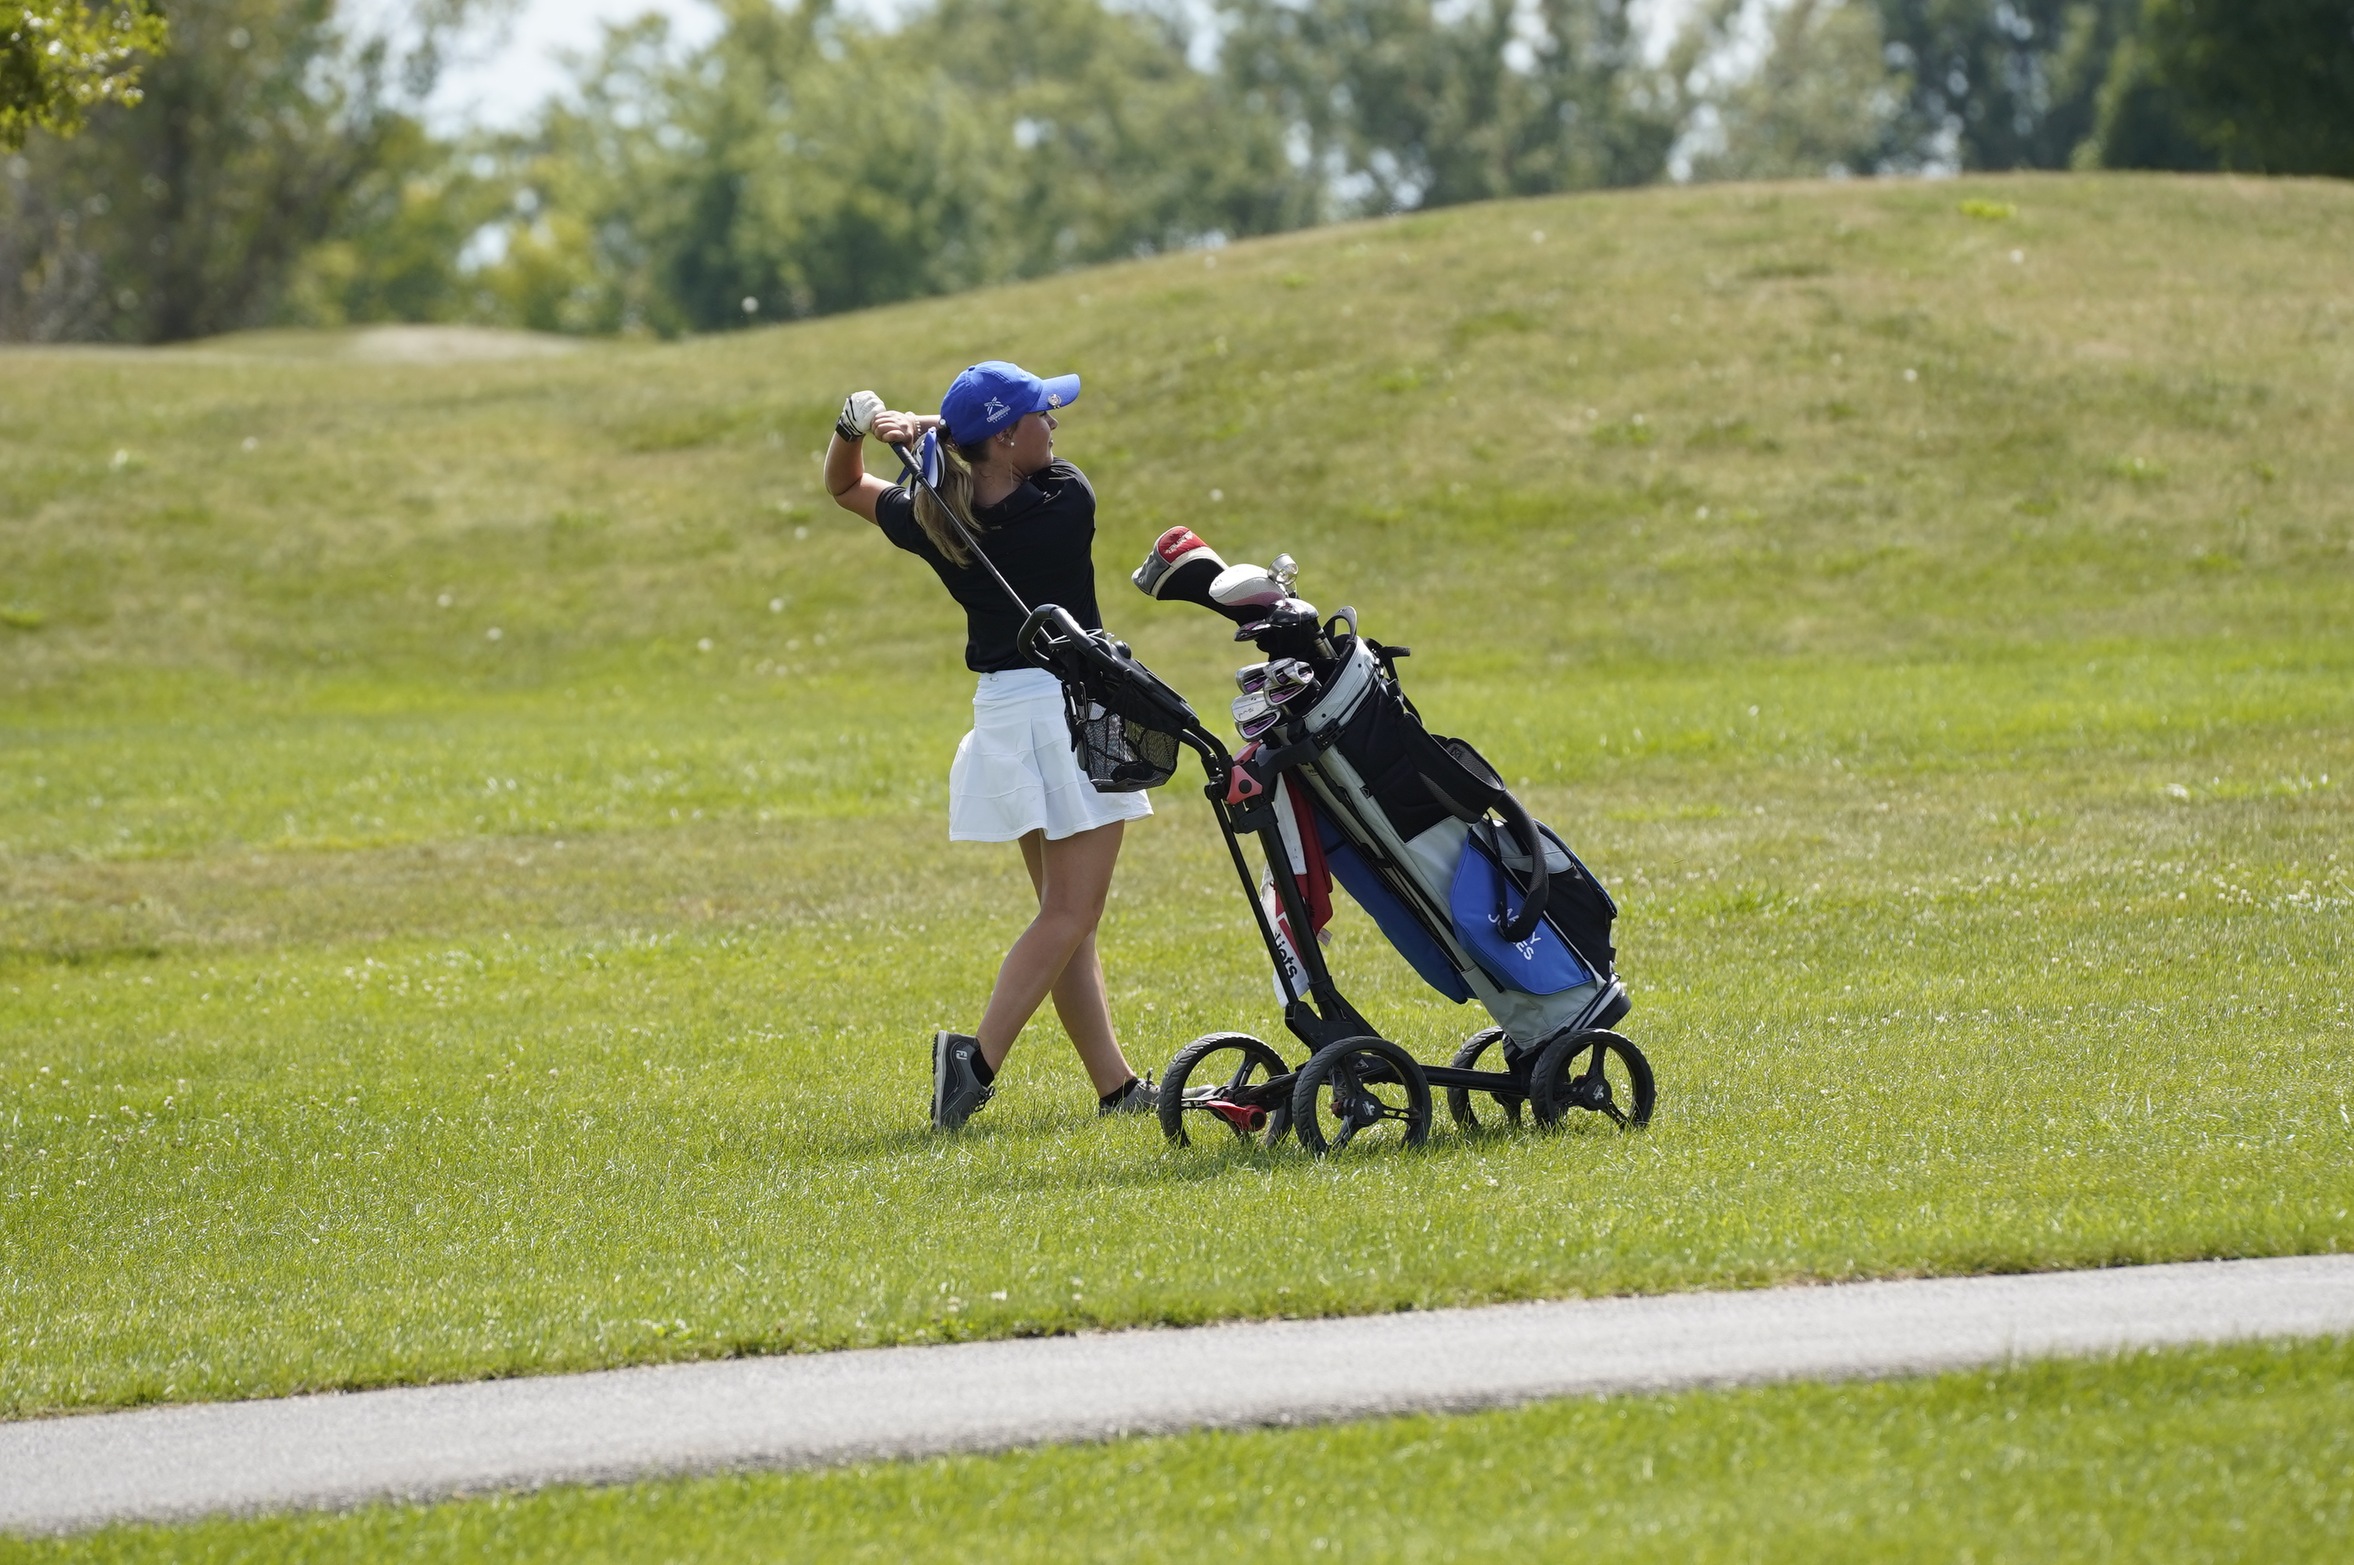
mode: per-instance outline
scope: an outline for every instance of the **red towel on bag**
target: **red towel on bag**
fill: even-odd
[[[1307,906],[1314,935],[1321,940],[1332,916],[1331,877],[1321,843],[1318,822],[1310,795],[1296,775],[1286,774],[1275,805],[1279,830],[1292,870]],[[1279,899],[1274,898],[1271,878],[1262,888],[1281,935],[1298,950],[1297,942]]]

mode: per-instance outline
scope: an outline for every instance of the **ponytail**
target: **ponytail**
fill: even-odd
[[[975,518],[973,468],[986,454],[985,442],[961,447],[942,437],[937,446],[941,457],[939,479],[933,487],[970,532],[976,536],[985,529]],[[968,568],[973,564],[972,551],[948,511],[944,510],[925,486],[916,483],[913,495],[913,515],[926,537],[941,554],[955,565]]]

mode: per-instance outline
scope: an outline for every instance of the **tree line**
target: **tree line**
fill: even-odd
[[[1660,180],[1851,176],[1943,170],[2151,168],[2354,176],[2354,0],[1703,0],[1665,51],[1648,49],[1628,0],[1222,0],[1178,10],[1121,0],[922,0],[888,25],[829,0],[722,0],[712,41],[684,48],[656,16],[614,30],[528,129],[435,135],[422,109],[453,47],[512,0],[425,0],[359,17],[335,0],[0,0],[0,338],[166,342],[272,323],[472,322],[581,333],[685,333],[852,308],[1359,215]]]

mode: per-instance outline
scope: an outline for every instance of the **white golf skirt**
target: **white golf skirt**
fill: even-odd
[[[1042,668],[980,674],[974,700],[974,728],[960,743],[950,773],[950,840],[1005,843],[1042,830],[1048,839],[1061,839],[1108,824],[1150,815],[1152,808],[1146,793],[1098,793],[1081,768],[1072,746],[1060,681]]]

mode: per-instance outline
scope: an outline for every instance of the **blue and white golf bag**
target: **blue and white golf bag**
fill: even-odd
[[[1306,785],[1322,863],[1430,987],[1459,1004],[1476,998],[1504,1031],[1514,1053],[1540,1046],[1559,1032],[1609,1024],[1625,1007],[1623,990],[1614,979],[1610,933],[1616,905],[1576,855],[1547,827],[1535,827],[1546,857],[1547,903],[1542,917],[1518,940],[1509,937],[1531,878],[1530,853],[1488,813],[1510,799],[1501,781],[1469,745],[1431,735],[1405,700],[1383,648],[1351,636],[1294,727],[1331,740],[1291,773]],[[1286,797],[1287,847],[1300,830],[1300,813]],[[1295,868],[1311,868],[1304,842],[1295,854]]]

